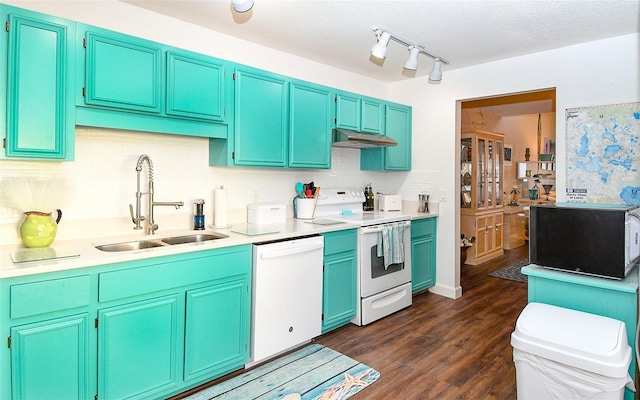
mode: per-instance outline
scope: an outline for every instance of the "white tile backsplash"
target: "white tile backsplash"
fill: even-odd
[[[108,236],[130,232],[129,204],[135,204],[136,178],[136,164],[140,154],[148,154],[154,164],[155,201],[183,201],[186,206],[179,210],[169,207],[159,207],[154,211],[161,229],[188,228],[193,210],[193,201],[198,198],[205,198],[206,225],[213,221],[213,197],[215,188],[224,184],[228,194],[229,223],[245,222],[247,204],[255,202],[274,202],[286,204],[289,208],[295,193],[295,182],[300,181],[306,183],[312,181],[319,187],[362,187],[371,181],[375,191],[387,193],[399,193],[407,200],[412,200],[425,189],[428,193],[438,185],[439,171],[421,171],[411,174],[411,182],[406,182],[410,173],[398,172],[391,173],[360,171],[360,151],[356,149],[332,148],[332,169],[323,170],[233,167],[209,167],[208,162],[208,139],[176,135],[76,127],[75,162],[0,160],[0,179],[15,176],[64,177],[73,186],[65,202],[58,207],[64,211],[58,236],[70,239],[87,235]],[[20,243],[16,228],[22,214],[0,208],[0,232],[3,244]],[[146,185],[147,169],[145,164],[141,178],[143,189]],[[94,219],[101,225],[95,230]],[[113,223],[104,223],[105,219],[113,219]],[[188,226],[167,226],[171,224]]]

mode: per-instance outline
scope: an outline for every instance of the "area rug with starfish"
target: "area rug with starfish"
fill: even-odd
[[[489,274],[489,276],[525,283],[528,283],[527,276],[521,273],[521,268],[530,264],[528,257],[517,262],[500,269]]]
[[[191,400],[208,400],[239,399],[246,400],[259,399],[264,400],[290,398],[300,398],[304,400],[338,400],[347,399],[365,388],[379,379],[380,375],[378,371],[331,349],[318,344],[311,344],[299,350],[252,369],[243,374],[201,391],[185,398]]]

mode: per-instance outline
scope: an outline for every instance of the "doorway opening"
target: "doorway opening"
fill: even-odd
[[[528,210],[530,205],[542,202],[555,202],[555,178],[556,88],[545,88],[539,90],[458,101],[457,132],[460,146],[456,161],[460,167],[457,181],[458,214],[458,233],[461,240],[460,268],[470,265],[478,265],[501,256],[505,252],[528,245]],[[463,242],[470,245],[467,249],[463,249]]]

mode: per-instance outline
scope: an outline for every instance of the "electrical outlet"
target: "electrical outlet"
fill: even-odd
[[[440,193],[439,200],[441,202],[446,202],[447,200],[447,190],[445,189],[440,189]]]

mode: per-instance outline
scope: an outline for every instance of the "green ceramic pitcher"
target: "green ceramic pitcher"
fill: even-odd
[[[24,212],[25,216],[19,227],[20,234],[24,245],[29,248],[47,247],[54,241],[57,231],[57,226],[62,217],[62,211],[58,209],[56,210],[57,216],[55,220],[54,220],[51,212],[47,213],[35,211]]]

